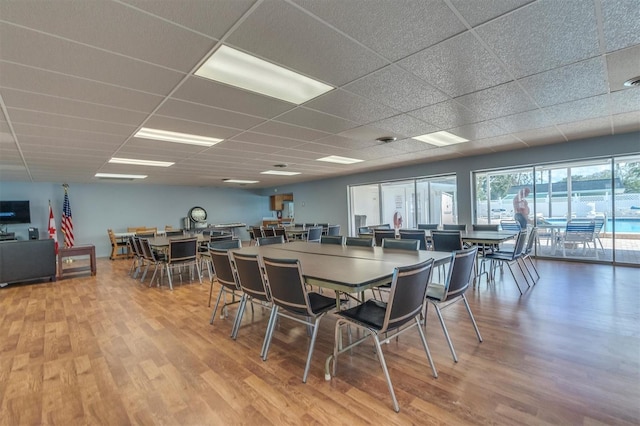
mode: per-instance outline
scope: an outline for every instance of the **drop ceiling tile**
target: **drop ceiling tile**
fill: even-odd
[[[482,122],[462,126],[448,130],[448,132],[472,141],[474,140],[490,138],[506,134],[508,132],[497,126],[489,122]]]
[[[71,141],[79,141],[83,143],[94,143],[98,145],[105,144],[110,144],[119,145],[123,143],[129,135],[117,135],[97,132],[85,131],[68,128],[55,128],[29,124],[13,123],[14,129],[19,138],[27,136],[44,138],[65,139]]]
[[[137,126],[147,117],[146,113],[111,107],[45,95],[41,95],[29,92],[19,91],[6,88],[2,90],[2,97],[7,107],[69,116]]]
[[[207,147],[162,141],[132,137],[114,156],[119,157],[126,153],[142,153],[163,152],[169,154],[174,154],[178,156],[199,154],[205,151]]]
[[[498,126],[508,132],[515,132],[552,126],[554,123],[554,119],[550,115],[539,109],[528,111],[499,118],[498,119],[490,120],[490,123]]]
[[[352,0],[340,2],[320,2],[312,0],[293,0],[298,4],[317,16],[390,60],[396,60],[448,38],[465,30],[464,26],[443,2],[415,0],[403,1],[400,8],[398,3],[381,0]]]
[[[552,117],[557,124],[562,124],[567,123],[605,116],[609,116],[608,95],[601,95],[590,98],[578,100],[545,108],[544,111]]]
[[[472,123],[482,121],[483,117],[454,100],[450,100],[438,104],[412,111],[409,114],[418,118],[441,129],[447,129]]]
[[[640,108],[640,90],[637,88],[629,88],[629,89],[616,92],[610,94],[609,97],[611,112],[613,114],[618,114],[627,112],[636,111]]]
[[[260,57],[331,85],[340,86],[361,76],[382,67],[386,63],[383,59],[327,26],[321,23],[298,8],[281,0],[272,0],[260,4],[254,12],[246,18],[242,25],[229,35],[225,42],[246,51],[251,52]]]
[[[230,139],[232,141],[240,141],[264,145],[273,147],[274,149],[281,148],[292,148],[306,143],[306,141],[285,138],[252,132],[245,132]]]
[[[595,10],[592,2],[559,1],[555,0],[540,0],[476,28],[477,33],[489,46],[517,78],[531,75],[599,55],[599,48]]]
[[[3,7],[0,3],[0,15],[4,21],[40,31],[86,45],[95,47],[188,73],[196,64],[213,46],[215,41],[184,28],[115,2],[92,2],[74,1],[72,2],[43,2],[38,4],[38,13],[33,13],[33,4],[29,2],[18,2],[10,7]],[[144,27],[144,36],[140,33]],[[188,10],[192,8],[182,8]]]
[[[0,59],[7,61],[69,75],[161,95],[167,95],[180,81],[184,77],[183,73],[175,71],[68,41],[44,35],[40,33],[0,23],[0,39],[16,41],[12,43],[3,43],[0,53]]]
[[[354,139],[338,135],[331,135],[317,140],[316,139],[315,143],[320,143],[326,145],[340,147],[354,150],[365,149],[369,147],[382,144],[380,142],[373,139],[369,140],[362,140]]]
[[[465,153],[470,151],[479,152],[494,152],[499,149],[501,150],[506,149],[519,149],[527,146],[523,142],[510,135],[503,135],[501,136],[487,138],[460,144],[452,145],[446,148],[449,149],[447,150]]]
[[[357,96],[344,90],[336,89],[305,104],[306,107],[340,117],[361,124],[365,124],[385,118],[397,115],[399,111],[378,103],[374,101]]]
[[[35,111],[21,110],[23,109],[8,108],[8,114],[12,123],[33,124],[37,123],[40,126],[48,126],[61,129],[70,129],[93,132],[113,134],[114,135],[128,135],[135,131],[136,127],[127,125],[80,118],[47,113],[42,113]]]
[[[384,137],[389,136],[393,137],[402,138],[403,135],[393,133],[387,130],[381,129],[377,127],[371,126],[362,126],[342,132],[339,136],[375,144],[379,143],[376,139],[380,137]]]
[[[191,122],[184,120],[160,116],[153,116],[145,123],[145,127],[150,128],[177,132],[224,139],[229,138],[241,132],[237,129],[195,122]]]
[[[236,23],[255,1],[251,0],[213,1],[202,0],[190,1],[187,8],[183,2],[168,1],[124,0],[124,2],[147,12],[214,38],[219,39],[224,36],[234,23]]]
[[[476,116],[484,120],[490,119],[525,111],[531,110],[537,108],[531,99],[515,82],[511,82],[460,97],[455,100],[475,112]]]
[[[203,123],[245,130],[255,126],[260,123],[264,122],[263,118],[247,115],[199,104],[182,101],[175,99],[169,99],[156,111],[155,115],[181,119]]]
[[[23,66],[0,61],[0,87],[7,88],[12,88],[26,92],[33,92],[65,99],[69,99],[109,106],[123,107],[129,110],[144,112],[150,112],[163,100],[160,96],[141,92],[111,85]]]
[[[527,91],[539,105],[543,107],[603,94],[608,92],[607,75],[604,59],[601,57],[597,57],[524,78],[520,82]]]
[[[267,134],[286,138],[297,139],[307,141],[312,141],[326,136],[329,133],[306,128],[294,126],[273,121],[268,121],[259,125],[252,129],[253,132]]]
[[[488,2],[461,0],[451,0],[452,5],[456,8],[468,23],[473,27],[491,20],[495,18],[518,8],[532,1],[533,0],[495,0]]]
[[[402,114],[397,116],[378,121],[370,124],[373,126],[381,129],[388,130],[395,135],[401,135],[411,137],[434,132],[439,130],[438,128],[430,124],[428,124],[418,119],[406,114]]]
[[[282,152],[291,153],[293,158],[299,158],[316,160],[325,156],[334,155],[345,157],[352,155],[352,150],[313,143],[309,143],[298,147],[294,149],[289,149]]]
[[[348,120],[302,107],[298,107],[277,117],[275,120],[281,122],[288,123],[293,125],[305,127],[328,133],[337,133],[358,126],[358,124]]]
[[[636,45],[636,46],[614,52],[606,55],[607,67],[610,91],[613,92],[621,90],[626,90],[629,88],[624,86],[624,82],[634,77],[640,76],[640,45]]]
[[[509,81],[511,78],[495,60],[492,56],[470,32],[466,32],[415,54],[398,62],[400,66],[452,97],[474,92]]]
[[[24,135],[20,135],[18,135],[19,143],[22,149],[29,150],[39,149],[42,147],[49,147],[52,149],[60,149],[67,148],[93,151],[97,152],[111,154],[120,147],[121,142],[116,140],[112,142],[99,143],[91,139],[69,139],[51,136],[34,136]]]
[[[343,87],[343,89],[404,112],[440,102],[448,99],[446,95],[395,65],[390,65]]]
[[[613,115],[612,119],[614,127],[614,133],[619,134],[626,133],[634,131],[640,131],[640,112],[636,111],[628,113]],[[640,145],[640,138],[638,142]]]
[[[512,136],[521,140],[529,146],[552,144],[552,143],[565,142],[566,140],[556,127],[548,127],[539,129],[529,130],[512,134]]]
[[[603,24],[603,29],[606,47],[606,51],[610,52],[640,43],[640,12],[637,1],[633,0],[601,0]]]
[[[409,138],[400,140],[388,143],[387,145],[396,150],[400,151],[404,153],[421,151],[435,149],[434,146],[424,142]]]
[[[602,118],[598,118],[558,125],[558,127],[565,135],[568,140],[574,140],[600,136],[611,135],[612,131],[611,120],[607,117]]]
[[[200,77],[189,77],[176,91],[171,97],[186,101],[238,112],[258,117],[267,118],[272,118],[295,107],[293,104],[214,82]]]

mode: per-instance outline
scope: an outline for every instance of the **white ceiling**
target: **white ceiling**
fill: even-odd
[[[96,183],[95,173],[147,173],[146,183],[221,187],[223,178],[258,180],[257,188],[419,163],[640,130],[640,89],[623,89],[622,81],[640,75],[640,10],[637,0],[211,0],[96,0],[22,1],[0,0],[0,180]],[[299,106],[196,77],[193,72],[223,43],[327,83],[336,89]],[[225,141],[209,148],[132,138],[141,126],[221,138]],[[409,138],[443,129],[472,141],[447,148],[436,147]],[[173,167],[161,168],[107,164],[111,156],[177,162]],[[287,177],[258,174],[282,162],[301,175]],[[366,160],[352,166],[315,161],[329,154]],[[375,138],[393,135],[398,140],[384,145]]]

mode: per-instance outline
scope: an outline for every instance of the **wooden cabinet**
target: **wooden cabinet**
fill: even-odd
[[[277,194],[275,195],[271,195],[270,198],[270,210],[275,211],[279,211],[283,210],[283,203],[289,201],[293,201],[293,194]]]

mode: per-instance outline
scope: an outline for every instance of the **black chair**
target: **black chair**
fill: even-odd
[[[451,305],[460,300],[464,302],[467,311],[474,327],[479,342],[482,342],[482,338],[471,310],[465,295],[466,290],[468,289],[472,280],[472,275],[477,253],[477,246],[472,248],[453,252],[448,275],[444,284],[436,283],[430,283],[427,289],[426,298],[428,303],[425,308],[425,327],[426,325],[426,308],[430,303],[434,306],[452,355],[454,361],[458,362],[457,356],[446,327],[441,310]]]
[[[358,236],[366,235],[368,236],[372,235],[372,231],[371,228],[367,227],[368,226],[358,227]]]
[[[373,231],[375,243],[376,246],[381,246],[382,244],[382,240],[386,238],[393,239],[395,238],[395,230],[391,229],[377,229],[377,228],[373,230]]]
[[[249,232],[250,240],[250,245],[256,243],[257,239],[258,238],[262,237],[262,232],[261,227],[251,226],[248,231]]]
[[[159,267],[162,272],[164,265],[167,260],[165,253],[154,251],[151,246],[148,239],[144,238],[136,238],[139,250],[141,251],[144,261],[144,265],[145,267],[140,281],[143,282],[151,265],[155,266],[154,267],[154,271],[149,284],[149,287],[151,287],[157,274],[157,272]]]
[[[526,245],[521,257],[522,262],[530,276],[534,285],[538,279],[539,280],[540,276],[538,271],[531,257],[535,244],[538,239],[537,232],[539,228],[532,228],[529,234]],[[528,261],[536,275],[536,279],[527,265],[526,260],[530,260]]]
[[[277,244],[284,244],[284,237],[280,235],[279,236],[263,237],[258,238],[257,241],[257,246],[261,246]]]
[[[329,224],[327,223],[319,223],[315,225],[322,228],[322,233],[323,235],[327,235],[328,231]]]
[[[284,242],[289,242],[287,232],[286,234],[286,229],[283,227],[276,227],[275,229],[274,227],[274,232],[275,236],[282,236],[284,240]]]
[[[400,240],[388,238],[384,238],[382,241],[382,248],[407,250],[414,251],[419,250],[420,244],[420,240],[410,239]]]
[[[346,237],[345,245],[348,246],[374,247],[374,239],[371,237]]]
[[[144,263],[144,255],[141,247],[139,243],[139,238],[132,235],[129,239],[129,245],[133,253],[133,260],[129,271],[129,275],[130,275],[135,279],[140,271]]]
[[[262,229],[262,237],[273,237],[276,235],[275,232],[275,228],[273,227],[266,227]]]
[[[215,268],[213,264],[213,260],[210,252],[212,249],[221,251],[225,251],[236,248],[241,248],[242,244],[241,240],[237,239],[232,239],[230,240],[225,240],[210,242],[208,245],[208,258],[210,262],[208,266],[212,269],[209,271],[210,285],[210,291],[208,305],[210,308],[211,304],[212,292],[214,279],[216,276]]]
[[[343,245],[344,243],[344,237],[342,236],[336,236],[322,235],[320,241],[321,244],[328,244]]]
[[[460,231],[454,231],[450,232],[444,231],[431,231],[431,237],[434,251],[441,251],[450,252],[463,249],[463,244]]]
[[[427,250],[427,246],[426,231],[424,230],[417,230],[399,229],[399,235],[401,240],[406,240],[411,239],[419,241],[419,250]]]
[[[467,225],[465,224],[443,224],[442,229],[442,230],[457,231],[466,231],[467,229]]]
[[[516,264],[524,277],[528,287],[531,287],[520,262],[523,253],[527,237],[527,230],[522,230],[517,235],[515,245],[513,251],[499,251],[492,253],[488,253],[483,257],[491,261],[489,278],[490,277],[491,282],[495,280],[495,271],[498,265],[502,265],[507,264],[510,272],[516,284],[521,295],[523,294],[520,284],[511,265]]]
[[[146,239],[150,238],[154,238],[156,237],[156,233],[154,232],[139,232],[141,233],[136,233],[135,236],[139,238],[146,238]]]
[[[222,241],[229,241],[233,240],[233,235],[219,231],[209,231],[209,241],[200,244],[198,250],[200,257],[201,270],[206,267],[210,280],[212,279],[211,260],[209,252],[209,247],[211,243]]]
[[[228,249],[222,248],[210,248],[210,254],[215,274],[215,280],[219,283],[221,287],[211,314],[210,324],[213,324],[221,300],[223,300],[221,318],[225,318],[227,314],[227,307],[232,304],[239,303],[240,299],[235,300],[240,290],[239,284],[237,284],[234,267],[231,260],[231,256]],[[232,298],[231,302],[227,303],[227,293],[231,294]],[[213,280],[210,287],[213,288]]]
[[[417,227],[418,229],[425,230],[437,230],[439,226],[439,224],[418,224]]]
[[[327,235],[332,236],[338,236],[340,235],[341,225],[329,225],[327,232]]]
[[[232,331],[231,337],[236,340],[246,307],[247,302],[259,302],[261,307],[268,306],[272,309],[270,292],[264,276],[262,267],[259,262],[258,255],[235,253],[231,253],[231,257],[236,269],[236,273],[237,282],[243,292]],[[263,339],[263,345],[261,351],[261,357],[265,356],[264,355],[266,339]]]
[[[195,267],[197,271],[197,275],[200,283],[202,283],[201,277],[200,266],[198,260],[198,242],[197,238],[183,238],[181,239],[170,239],[167,259],[165,263],[170,289],[173,290],[172,269],[175,270],[176,266],[180,268],[180,277],[182,282],[182,274],[181,272],[183,267],[189,267],[190,272],[190,280],[194,279],[192,269]]]
[[[184,232],[181,230],[173,230],[169,231],[165,231],[165,236],[168,237],[180,237],[184,236]]]
[[[307,242],[320,242],[320,241],[322,234],[323,228],[319,226],[315,226],[315,227],[308,228],[307,237]]]
[[[332,376],[336,375],[338,355],[351,350],[355,346],[367,340],[370,335],[374,342],[378,358],[384,374],[393,403],[394,410],[398,413],[399,407],[390,378],[382,348],[382,344],[386,343],[403,333],[415,327],[418,331],[426,355],[434,377],[437,377],[437,371],[435,366],[420,323],[420,317],[433,267],[433,258],[417,265],[395,268],[390,290],[389,299],[387,303],[371,299],[355,307],[337,312],[338,318],[335,328],[335,335]],[[342,343],[342,329],[345,325],[355,327],[363,331],[364,337],[344,347]]]
[[[308,291],[302,274],[300,263],[297,259],[276,259],[264,257],[263,262],[272,298],[273,307],[267,332],[265,338],[263,360],[267,360],[269,349],[277,322],[277,316],[285,317],[304,324],[312,329],[311,340],[309,344],[308,353],[302,381],[306,383],[320,321],[325,314],[336,308],[336,299],[324,296],[318,293]]]
[[[499,225],[497,224],[473,224],[472,227],[473,231],[498,231],[499,229]]]
[[[316,226],[316,224],[314,223],[304,223],[304,229],[308,229]]]

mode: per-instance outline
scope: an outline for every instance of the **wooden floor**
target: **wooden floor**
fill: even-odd
[[[467,293],[485,342],[478,343],[463,305],[448,308],[444,314],[460,360],[454,364],[433,310],[427,316],[427,337],[440,377],[433,379],[415,331],[383,347],[401,409],[395,413],[372,345],[363,345],[339,359],[338,376],[327,383],[324,379],[324,360],[333,348],[334,317],[324,318],[307,384],[301,382],[308,339],[304,326],[285,319],[280,321],[267,362],[258,358],[267,317],[258,307],[251,322],[250,309],[236,342],[229,338],[235,307],[230,309],[230,316],[209,326],[208,285],[184,283],[172,292],[165,288],[149,288],[127,276],[130,261],[99,259],[97,277],[84,276],[51,283],[11,286],[0,289],[0,425],[155,424],[175,425],[284,424],[520,424],[585,425],[640,424],[640,283],[638,269],[545,261],[537,262],[543,279],[521,298],[508,274],[489,287],[484,281]]]

